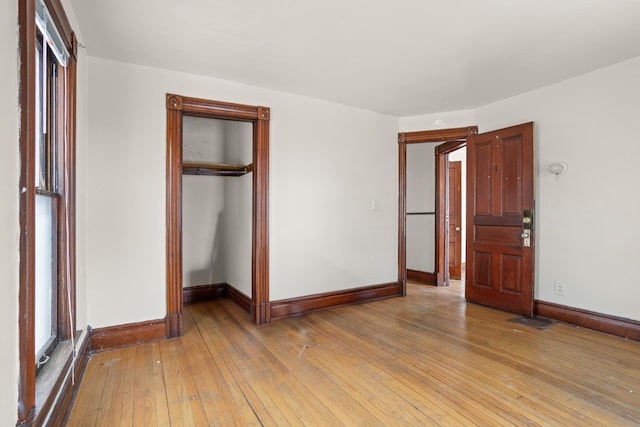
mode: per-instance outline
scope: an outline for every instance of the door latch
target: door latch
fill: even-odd
[[[534,220],[533,216],[534,212],[533,209],[525,209],[523,216],[523,233],[520,235],[523,240],[523,247],[531,247],[531,232],[533,228]]]

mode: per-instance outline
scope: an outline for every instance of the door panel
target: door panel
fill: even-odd
[[[520,245],[521,233],[516,227],[476,225],[476,243],[484,245]]]
[[[448,217],[449,251],[448,255],[449,261],[449,278],[455,280],[461,280],[462,252],[462,238],[461,234],[462,222],[462,199],[461,166],[462,162],[458,161],[453,161],[449,163],[448,190]]]
[[[502,268],[501,285],[500,290],[503,292],[522,293],[521,285],[523,285],[519,279],[521,276],[521,257],[517,255],[502,254],[502,261],[501,259]]]
[[[491,273],[492,257],[492,253],[488,252],[474,251],[472,260],[474,268],[470,271],[472,276],[472,280],[475,287],[490,288],[492,280]],[[466,281],[469,282],[469,274],[468,272]],[[469,266],[469,261],[467,261],[467,262]]]
[[[475,191],[468,194],[475,194],[475,201],[476,211],[478,215],[491,215],[491,193],[492,189],[491,184],[491,152],[492,142],[490,139],[488,142],[484,141],[477,144],[475,151],[475,156],[477,175],[475,182]]]
[[[467,271],[465,293],[467,300],[505,310],[530,316],[533,312],[534,237],[532,233],[529,247],[525,246],[522,238],[524,210],[534,209],[533,126],[533,122],[521,125],[471,136],[467,144],[468,171],[467,180],[468,189],[467,226]]]
[[[502,184],[501,188],[502,192],[502,213],[512,215],[521,215],[523,210],[522,205],[522,194],[521,181],[522,171],[521,167],[522,149],[522,140],[518,137],[516,138],[510,138],[503,140],[503,167]]]

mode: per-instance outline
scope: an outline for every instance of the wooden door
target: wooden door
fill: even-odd
[[[470,136],[467,145],[468,172],[467,179],[467,265],[465,292],[466,300],[512,312],[532,316],[533,312],[534,245],[533,229],[528,243],[523,236],[525,226],[533,225],[532,214],[525,217],[524,212],[533,212],[534,204],[533,133],[533,122],[508,128]]]
[[[461,183],[461,161],[453,161],[449,162],[448,177],[448,232],[449,250],[448,254],[449,264],[449,278],[453,280],[461,280],[462,233],[462,219],[461,210],[462,206],[461,199],[462,194]]]

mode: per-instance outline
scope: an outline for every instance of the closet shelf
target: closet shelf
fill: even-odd
[[[214,163],[188,162],[183,162],[182,169],[182,173],[185,175],[196,175],[219,176],[241,176],[253,171],[253,164],[245,165]]]

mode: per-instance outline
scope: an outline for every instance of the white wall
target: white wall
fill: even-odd
[[[640,287],[638,283],[636,266],[640,252],[640,223],[637,219],[640,203],[638,163],[640,148],[637,126],[640,115],[640,57],[478,109],[474,113],[480,132],[535,120],[536,161],[536,278],[535,297],[541,300],[612,315],[640,320]],[[548,165],[559,160],[567,162],[569,169],[567,173],[557,178],[546,170]],[[554,295],[555,281],[563,283],[565,296]]]
[[[183,287],[222,283],[226,281],[223,234],[224,224],[222,217],[225,206],[225,177],[183,175],[183,190],[182,229],[183,239]]]
[[[225,227],[223,228],[226,271],[226,277],[225,281],[239,291],[250,297],[252,293],[251,285],[252,273],[252,236],[253,192],[253,172],[239,177],[225,177],[225,209],[223,213]],[[227,122],[228,124],[225,130],[226,148],[226,158],[229,163],[247,165],[253,163],[253,126],[240,122]]]
[[[75,330],[86,330],[87,322],[87,232],[86,224],[87,198],[88,189],[87,184],[88,150],[89,131],[87,126],[88,88],[88,71],[86,50],[79,48],[78,53],[76,72],[77,87],[76,100],[76,324]],[[73,12],[69,5],[64,1],[65,10],[77,36],[82,40],[82,35],[77,31],[78,27],[74,17]]]
[[[182,146],[183,162],[225,163],[225,129],[227,121],[217,119],[183,116],[182,132],[183,142]]]
[[[222,213],[225,207],[225,186],[223,177],[182,175],[182,247],[183,287],[221,283],[225,282],[225,269]],[[183,117],[183,161],[225,163],[225,121],[212,119],[193,117]]]
[[[87,195],[91,190],[87,183],[88,172],[89,142],[88,113],[89,80],[88,57],[85,49],[79,46],[77,50],[76,83],[76,198],[76,323],[73,328],[85,332],[76,342],[77,349],[86,337],[87,321],[88,316],[87,301],[88,272],[87,265],[88,250],[87,239]],[[84,39],[72,7],[69,0],[62,0],[65,12],[77,39],[81,44]]]
[[[3,379],[0,389],[0,425],[15,425],[17,416],[18,376],[18,301],[19,279],[19,206],[18,191],[20,170],[19,166],[18,99],[17,2],[2,2],[0,9],[0,55],[4,58],[5,66],[0,67],[0,129],[0,188],[0,260],[0,281],[4,293],[0,301],[0,322],[3,326],[0,331],[0,340],[3,344],[0,350],[0,375]]]
[[[167,92],[210,99],[271,107],[270,192],[270,299],[275,300],[397,280],[397,118],[318,100],[233,83],[221,80],[99,59],[90,58],[89,126],[91,130],[89,163],[88,232],[90,287],[88,293],[89,324],[98,327],[162,318],[165,314],[165,169],[166,123],[165,96]],[[371,210],[371,199],[380,200],[380,210]]]
[[[474,115],[473,110],[462,110],[458,111],[454,111],[430,114],[404,117],[399,118],[399,132],[407,132],[427,130],[432,130],[444,128],[454,128],[471,126],[475,124]]]
[[[253,173],[238,177],[225,177],[225,186],[223,220],[226,227],[222,228],[225,256],[225,282],[246,295],[250,297],[252,293],[251,285],[252,273],[252,186]]]

